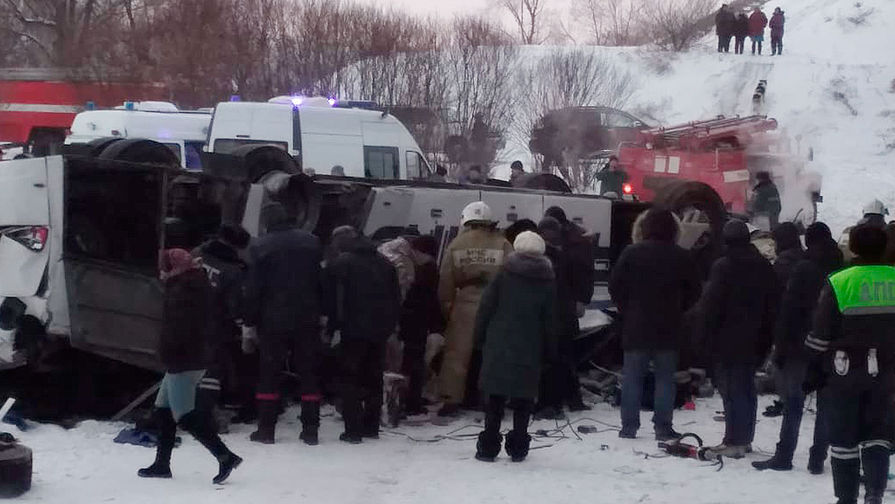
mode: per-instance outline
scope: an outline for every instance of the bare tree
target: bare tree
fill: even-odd
[[[648,36],[643,2],[638,0],[581,0],[575,4],[573,12],[584,26],[589,35],[592,42],[598,45],[625,46],[638,45],[646,42]]]
[[[494,0],[497,6],[511,15],[515,27],[518,31],[521,43],[528,45],[539,44],[542,40],[542,32],[543,16],[546,5],[546,0]]]
[[[689,49],[706,33],[707,29],[701,22],[713,13],[718,3],[714,0],[650,0],[645,9],[647,21],[652,38],[658,46],[666,49],[680,52]]]
[[[515,90],[522,96],[512,134],[517,144],[530,145],[537,155],[535,159],[548,169],[556,168],[560,174],[573,189],[580,192],[588,189],[591,185],[597,168],[589,158],[594,139],[586,121],[579,121],[583,115],[575,112],[577,108],[600,106],[618,108],[623,108],[632,95],[634,89],[631,75],[592,49],[578,48],[554,53],[533,63],[524,71],[519,72]],[[544,125],[545,116],[556,112],[564,119],[557,124]],[[552,134],[536,138],[533,133],[539,128],[543,130],[546,126]],[[592,115],[601,113],[593,110]]]

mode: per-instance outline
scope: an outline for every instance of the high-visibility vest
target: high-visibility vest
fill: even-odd
[[[895,267],[883,265],[869,265],[865,266],[854,266],[833,274],[829,279],[837,300],[840,313],[844,316],[852,316],[886,314],[895,314]]]

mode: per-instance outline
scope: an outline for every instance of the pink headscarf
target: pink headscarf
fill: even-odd
[[[193,257],[189,251],[175,248],[165,250],[160,253],[159,263],[160,277],[163,281],[201,266],[200,259]]]

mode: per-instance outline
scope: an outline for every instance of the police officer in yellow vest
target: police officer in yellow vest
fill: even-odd
[[[481,201],[471,203],[464,208],[461,215],[462,231],[449,245],[442,259],[438,291],[439,299],[448,322],[445,333],[445,348],[439,380],[440,393],[445,403],[438,415],[448,416],[455,415],[464,399],[467,376],[474,347],[473,331],[478,307],[484,290],[499,271],[506,258],[513,250],[512,246],[497,229],[489,206]]]
[[[882,258],[886,245],[886,234],[878,226],[860,225],[850,231],[849,247],[856,256],[853,266],[832,275],[822,293],[815,316],[814,329],[806,338],[806,346],[816,353],[825,377],[829,404],[827,409],[831,446],[831,462],[834,480],[834,490],[839,504],[853,504],[857,502],[860,483],[860,470],[863,465],[865,484],[865,504],[880,504],[887,485],[890,453],[892,449],[893,399],[895,376],[895,268],[883,264]]]

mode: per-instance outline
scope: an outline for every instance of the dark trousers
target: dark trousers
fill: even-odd
[[[504,415],[504,411],[508,399],[504,396],[492,395],[487,398],[485,406],[485,433],[491,436],[495,436],[500,433],[501,425]],[[528,426],[534,406],[534,401],[527,399],[521,399],[515,398],[509,400],[509,406],[513,411],[513,431],[520,433],[527,433]]]
[[[345,338],[343,334],[340,350],[342,377],[343,416],[345,423],[345,432],[351,436],[378,435],[383,401],[383,375],[386,346],[386,341],[382,342],[355,338]]]
[[[741,37],[737,36],[735,40],[735,53],[738,54],[743,54],[744,52],[745,41],[745,37]]]
[[[756,47],[757,49],[757,53],[760,55],[762,52],[762,46],[763,42],[761,40],[757,40],[754,36],[752,39],[752,54],[756,54]]]
[[[782,35],[772,35],[771,37],[772,51],[772,55],[782,55],[783,49],[782,39]]]
[[[547,364],[543,373],[540,389],[539,408],[551,407],[561,411],[564,404],[573,405],[581,404],[582,400],[573,347],[573,335],[559,337],[558,356],[554,361]]]
[[[625,351],[624,358],[622,385],[622,396],[621,413],[623,430],[636,431],[640,425],[640,414],[644,384],[644,379],[648,372],[650,361],[654,363],[655,386],[653,423],[656,433],[663,433],[672,430],[673,413],[676,391],[674,375],[677,369],[678,355],[676,351],[670,350],[662,351]]]
[[[828,393],[823,389],[816,392],[816,412],[815,425],[813,437],[813,444],[810,449],[810,458],[815,459],[821,462],[827,458],[830,442],[830,430],[827,412],[829,402]]]
[[[721,364],[716,374],[717,384],[723,400],[725,415],[725,437],[723,443],[727,445],[742,446],[751,444],[754,438],[757,409],[757,393],[755,385],[755,366],[750,364]]]
[[[729,53],[731,39],[733,38],[732,35],[718,35],[718,52],[722,52]]]
[[[279,401],[282,373],[287,363],[300,380],[300,390],[302,401],[320,402],[320,392],[316,366],[318,361],[321,344],[320,336],[315,328],[310,328],[299,334],[273,334],[261,335],[259,339],[259,349],[260,357],[259,361],[258,384],[256,391],[256,398],[261,401]]]
[[[832,384],[828,390],[828,402],[825,414],[829,423],[831,464],[833,472],[835,495],[842,501],[856,499],[859,491],[860,470],[863,466],[866,495],[877,495],[881,497],[886,488],[889,468],[889,454],[892,448],[891,440],[893,415],[892,408],[892,388],[889,384],[891,377],[881,377],[872,378],[866,375],[866,369],[852,369],[852,375],[842,379],[840,384]],[[865,376],[853,376],[863,372]]]
[[[425,355],[427,336],[427,331],[421,331],[405,332],[401,334],[404,345],[402,363],[402,373],[408,377],[408,386],[404,400],[404,407],[406,411],[417,412],[423,409],[422,393],[426,380],[426,370]]]
[[[805,394],[802,386],[805,380],[808,363],[802,360],[792,359],[786,361],[783,367],[777,371],[777,380],[778,392],[784,405],[779,441],[775,454],[791,462],[794,453],[797,446],[805,399]]]

